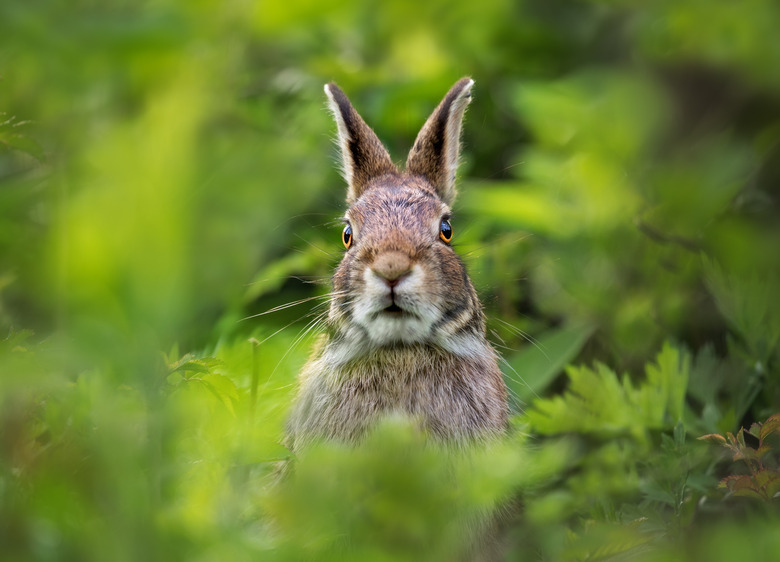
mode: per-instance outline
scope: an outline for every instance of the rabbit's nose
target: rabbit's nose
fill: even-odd
[[[371,267],[372,271],[378,276],[384,280],[386,284],[392,287],[396,286],[400,280],[411,272],[412,266],[412,262],[408,255],[401,252],[393,251],[380,254],[374,261]]]

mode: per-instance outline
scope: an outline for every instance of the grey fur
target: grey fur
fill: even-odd
[[[345,176],[348,183],[346,220],[352,229],[353,241],[333,275],[334,295],[331,302],[326,332],[301,373],[299,392],[288,423],[288,443],[295,451],[316,439],[331,439],[355,444],[381,416],[398,414],[410,416],[436,440],[457,444],[489,440],[503,435],[507,424],[507,393],[495,352],[486,339],[484,317],[479,299],[460,259],[439,234],[442,220],[448,219],[455,194],[454,180],[458,157],[461,123],[474,81],[465,78],[456,83],[425,123],[409,155],[406,172],[397,169],[379,140],[335,84],[324,87],[337,124]]]

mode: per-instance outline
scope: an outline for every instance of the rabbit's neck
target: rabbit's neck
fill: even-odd
[[[506,428],[506,393],[494,352],[485,341],[482,355],[459,356],[439,347],[427,345],[398,346],[378,349],[345,363],[340,363],[338,345],[328,341],[304,368],[301,379],[301,394],[291,420],[291,431],[297,446],[317,437],[353,442],[359,440],[368,428],[383,416],[398,414],[416,419],[434,436],[446,440],[480,439],[500,435]]]

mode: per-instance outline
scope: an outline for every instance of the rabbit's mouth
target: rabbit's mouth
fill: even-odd
[[[394,302],[392,303],[383,309],[382,309],[376,314],[376,318],[382,317],[386,319],[417,319],[419,315],[408,309],[403,308]]]

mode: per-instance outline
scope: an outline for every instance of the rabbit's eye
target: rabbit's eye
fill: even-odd
[[[442,219],[440,227],[440,239],[444,242],[449,244],[452,239],[453,234],[452,227],[448,219]]]
[[[347,224],[344,228],[342,234],[342,241],[346,249],[350,249],[352,242],[352,232],[351,225]]]

